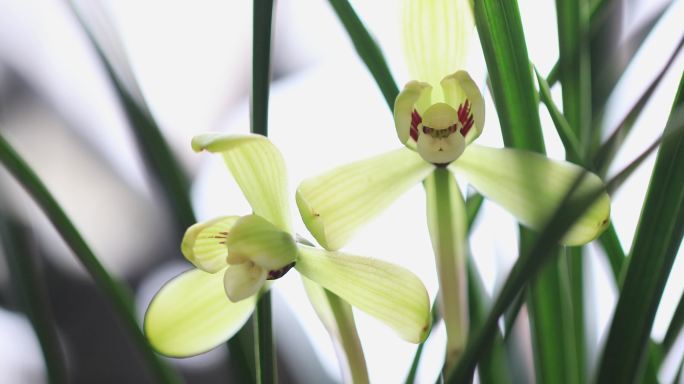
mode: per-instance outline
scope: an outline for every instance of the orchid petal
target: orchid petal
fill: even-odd
[[[326,251],[298,244],[299,256],[295,267],[301,274],[337,295],[352,305],[383,322],[394,330],[404,339],[410,342],[419,343],[426,339],[430,326],[430,307],[429,298],[425,288],[419,278],[409,271],[401,267],[385,262],[373,259]]]
[[[443,77],[465,67],[469,45],[474,27],[474,21],[471,0],[404,0],[402,17],[404,50],[408,65],[411,78],[426,82],[436,87]],[[441,89],[435,88],[436,101],[441,101]]]
[[[289,264],[295,260],[297,252],[294,240],[290,234],[283,231],[265,219],[257,215],[249,215],[241,218],[235,223],[227,240],[228,256],[228,263],[237,264],[251,262],[267,270],[277,270]]]
[[[467,145],[480,136],[484,127],[485,111],[484,99],[477,85],[466,71],[461,70],[445,77],[440,83],[444,94],[446,103],[459,111],[463,108],[469,108],[473,118],[473,123],[465,135]],[[466,116],[467,112],[464,111]]]
[[[316,239],[325,249],[334,250],[341,248],[359,227],[369,221],[415,184],[422,180],[433,170],[434,166],[426,162],[416,153],[406,148],[397,150],[337,168],[327,173],[303,181],[298,188],[296,197],[301,217],[309,230]]]
[[[205,352],[223,343],[235,334],[245,323],[251,315],[256,301],[255,297],[235,303],[230,302],[224,291],[223,273],[211,274],[195,269],[180,275],[164,285],[151,302],[145,315],[144,326],[145,333],[152,346],[161,354],[174,357],[187,357]]]
[[[267,270],[251,262],[246,262],[239,264],[230,266],[224,274],[224,289],[226,294],[230,300],[235,303],[248,298],[256,294],[265,283],[267,275]]]
[[[396,131],[401,142],[406,145],[410,145],[410,133],[414,111],[423,112],[417,105],[420,101],[427,99],[425,104],[429,104],[429,100],[432,88],[429,84],[416,81],[411,81],[405,85],[404,89],[400,92],[395,101],[393,113]]]
[[[472,144],[468,147],[462,156],[453,163],[450,168],[467,179],[484,196],[498,203],[510,212],[523,224],[537,230],[543,228],[573,184],[584,170],[580,167],[568,162],[553,160],[535,153],[514,149],[497,149],[484,147]],[[610,210],[610,198],[605,192],[569,230],[561,241],[565,245],[579,245],[587,243],[599,236],[608,225]],[[600,187],[604,184],[599,177],[589,172],[572,195],[583,196],[588,192]]]
[[[255,213],[265,218],[283,230],[291,232],[286,170],[282,156],[278,149],[265,137],[260,135],[236,135],[214,134],[204,134],[193,137],[192,146],[195,151],[206,150],[213,153],[221,153],[229,169]]]
[[[227,266],[226,259],[228,252],[226,244],[226,238],[233,225],[240,218],[237,216],[228,216],[214,219],[205,222],[197,223],[188,228],[183,238],[181,245],[181,250],[186,259],[192,263],[198,268],[206,272],[215,273],[223,269]]]

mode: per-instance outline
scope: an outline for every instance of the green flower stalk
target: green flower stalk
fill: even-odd
[[[426,188],[428,223],[437,265],[440,288],[440,308],[447,330],[446,369],[454,365],[467,342],[468,319],[465,268],[467,246],[464,201],[453,175],[462,177],[484,196],[505,208],[521,223],[533,229],[542,229],[584,169],[571,163],[553,160],[524,150],[487,148],[472,143],[483,131],[485,114],[484,101],[477,85],[463,68],[466,58],[467,48],[474,26],[471,4],[469,0],[405,0],[403,13],[404,47],[413,80],[407,83],[396,99],[394,106],[394,121],[397,135],[404,148],[344,166],[302,182],[297,190],[297,204],[307,228],[324,248],[334,250],[341,248],[360,227],[381,212],[403,193],[422,180]],[[587,243],[600,235],[609,223],[610,201],[608,194],[604,194],[573,226],[563,237],[563,245],[578,245]],[[603,183],[597,175],[588,174],[570,198],[578,199]]]
[[[317,284],[350,304],[375,317],[393,329],[404,339],[414,343],[423,342],[429,330],[429,300],[424,285],[413,273],[392,264],[372,259],[323,250],[297,243],[291,226],[288,200],[286,171],[281,154],[267,138],[259,135],[234,135],[204,134],[194,138],[192,144],[195,151],[204,150],[222,155],[230,171],[253,209],[253,213],[245,216],[224,216],[193,225],[186,232],[181,245],[182,253],[196,268],[182,274],[168,282],[153,299],[145,315],[145,332],[152,346],[161,354],[176,357],[186,357],[210,350],[233,336],[245,323],[253,311],[259,294],[270,288],[270,280],[276,280],[293,268],[300,272],[309,285]],[[345,310],[343,306],[337,305],[332,309]]]

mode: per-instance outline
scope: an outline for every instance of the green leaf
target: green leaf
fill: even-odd
[[[484,147],[472,144],[458,160],[450,165],[450,169],[467,179],[473,187],[485,196],[501,205],[510,212],[523,224],[537,230],[544,228],[552,214],[559,205],[577,177],[583,173],[583,169],[572,163],[549,159],[541,155],[515,149],[497,149]],[[605,229],[609,219],[610,201],[608,195],[604,193],[601,198],[572,228],[563,238],[563,243],[569,245],[584,244],[596,238]],[[587,191],[602,186],[602,181],[596,176],[589,173],[577,190],[574,198],[578,198]]]
[[[382,93],[390,110],[393,108],[397,96],[399,92],[398,86],[394,80],[380,48],[363,24],[351,5],[348,0],[329,0],[329,2],[348,33],[356,50],[360,57],[364,62],[374,78]]]
[[[223,157],[227,166],[253,209],[254,213],[266,219],[283,230],[292,233],[289,208],[287,174],[284,160],[279,150],[266,138],[260,135],[243,135],[203,134],[194,137],[192,143],[193,149],[197,151],[206,150],[213,153],[220,153]]]
[[[467,221],[465,203],[454,177],[446,168],[437,168],[424,182],[427,204],[427,221],[436,261],[440,290],[440,311],[444,320],[447,334],[447,345],[445,366],[448,370],[457,360],[465,347],[468,335],[468,301],[466,269],[466,257],[467,245],[466,241]]]
[[[595,159],[593,169],[600,173],[605,175],[620,147],[627,137],[631,129],[660,82],[676,59],[684,44],[684,37],[681,37],[677,46],[662,69],[623,119],[602,146],[604,148]]]
[[[572,161],[577,163],[582,157],[580,154],[580,145],[578,136],[555,104],[552,98],[548,83],[543,78],[535,68],[535,71],[540,89],[540,94],[542,102],[546,105],[560,139],[561,139],[566,153],[566,157]]]
[[[94,48],[114,88],[125,113],[148,172],[149,177],[157,183],[167,202],[168,208],[173,215],[178,227],[183,229],[196,222],[189,196],[189,182],[187,178],[165,139],[157,123],[154,119],[144,98],[127,57],[124,55],[125,50],[112,23],[107,16],[98,18],[97,23],[88,23],[72,0],[68,2],[80,24]],[[99,11],[101,17],[103,13],[102,7],[94,3],[89,5]],[[96,34],[96,30],[102,33]]]
[[[663,141],[659,150],[630,254],[630,259],[624,282],[607,338],[598,372],[598,381],[613,380],[624,383],[639,378],[639,368],[643,362],[645,349],[658,305],[668,276],[684,234],[684,175],[679,167],[684,161],[684,136],[680,133],[684,122],[683,113],[684,95],[684,78],[682,78],[665,134],[678,133]]]
[[[8,142],[0,134],[0,161],[21,184],[41,208],[57,231],[79,260],[93,280],[97,287],[101,289],[113,307],[115,313],[130,336],[156,379],[160,382],[170,382],[174,383],[179,381],[175,373],[171,371],[154,353],[141,330],[134,315],[134,310],[129,292],[107,272],[64,211],[46,187],[34,172],[14,150]]]
[[[40,344],[47,372],[47,378],[51,384],[68,383],[67,366],[58,334],[57,325],[51,308],[45,274],[43,272],[36,253],[36,248],[31,230],[4,214],[0,207],[0,250],[5,256],[9,269],[9,276],[18,295],[21,308],[30,321]]]
[[[351,306],[336,295],[325,289],[302,275],[302,279],[308,297],[317,314],[337,347],[344,351],[345,359],[341,359],[340,364],[342,368],[343,381],[362,384],[369,383],[367,368],[363,350],[357,331]]]
[[[663,340],[662,343],[663,355],[667,356],[681,332],[681,331],[684,326],[684,294],[680,299],[669,325]]]
[[[159,353],[174,357],[187,357],[205,352],[223,343],[235,334],[245,323],[252,313],[256,300],[256,296],[234,303],[229,300],[224,292],[223,273],[210,274],[200,270],[194,269],[182,274],[165,284],[153,299],[149,306],[145,315],[144,327],[148,340]]]
[[[347,242],[357,229],[380,213],[402,194],[429,175],[435,167],[424,160],[411,149],[403,148],[377,156],[339,167],[326,173],[303,181],[297,189],[296,199],[300,214],[309,231],[324,248],[330,250],[337,250]]]
[[[210,273],[215,273],[223,269],[227,266],[226,259],[228,255],[228,250],[226,244],[226,239],[236,221],[239,219],[239,216],[226,216],[195,224],[187,229],[181,244],[181,250],[186,259],[198,268]]]
[[[621,272],[623,271],[623,267],[626,261],[625,254],[612,222],[599,238],[599,241],[606,255],[614,277],[619,286],[621,285],[620,281]]]
[[[397,332],[404,340],[417,344],[426,338],[430,328],[430,304],[427,292],[419,278],[406,269],[380,260],[348,255],[338,252],[330,252],[302,245],[298,245],[299,255],[295,268],[306,277],[330,291],[354,306],[383,322]]]
[[[445,76],[465,68],[471,38],[474,28],[471,0],[404,0],[402,9],[403,39],[405,55],[411,79],[426,82],[433,86],[437,95],[436,99],[442,99],[438,85]]]

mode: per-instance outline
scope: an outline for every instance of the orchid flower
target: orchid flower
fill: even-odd
[[[429,328],[429,300],[424,285],[414,274],[403,268],[377,260],[322,250],[296,243],[291,225],[288,200],[286,171],[281,154],[269,140],[259,135],[232,135],[207,134],[194,137],[192,144],[194,150],[220,153],[254,211],[250,215],[221,217],[193,225],[186,232],[181,245],[182,253],[196,268],[181,274],[164,285],[151,302],[145,316],[144,330],[151,344],[159,352],[167,356],[186,357],[210,350],[233,336],[245,323],[253,311],[260,292],[269,287],[268,280],[278,279],[293,268],[306,278],[334,293],[352,305],[385,323],[407,341],[418,343],[426,338]]]
[[[470,0],[405,0],[403,13],[404,45],[410,72],[415,79],[407,83],[396,99],[394,106],[394,120],[397,136],[404,147],[381,155],[340,167],[329,172],[306,180],[299,185],[296,196],[299,211],[308,229],[324,248],[334,250],[341,248],[359,228],[380,213],[402,194],[417,183],[424,181],[427,198],[428,226],[435,254],[440,286],[440,308],[447,330],[447,364],[454,361],[466,345],[468,328],[465,262],[467,247],[464,199],[453,175],[464,178],[476,190],[511,213],[520,223],[533,229],[542,229],[583,170],[580,166],[522,150],[489,148],[472,143],[483,131],[485,114],[484,100],[477,85],[464,68],[467,48],[474,25]],[[608,225],[611,199],[604,193],[599,200],[581,217],[563,237],[563,245],[584,244],[596,238]],[[601,178],[589,173],[572,195],[576,197],[602,184]]]

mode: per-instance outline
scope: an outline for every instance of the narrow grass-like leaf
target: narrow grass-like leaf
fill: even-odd
[[[684,136],[678,134],[664,141],[660,147],[630,254],[630,259],[624,282],[607,338],[597,378],[598,382],[609,380],[620,382],[630,382],[638,380],[644,357],[645,349],[658,305],[668,276],[684,234],[684,175],[680,167],[684,162]],[[684,95],[684,76],[680,82],[679,88],[665,134],[681,130]]]
[[[47,370],[48,379],[51,384],[68,383],[67,366],[56,328],[56,323],[51,308],[48,295],[48,288],[35,251],[35,247],[30,246],[31,242],[31,233],[28,228],[24,228],[18,223],[0,211],[0,241],[10,269],[10,277],[19,295],[19,300],[24,312],[30,320],[39,341]]]
[[[99,18],[97,27],[106,31],[98,35],[81,14],[72,1],[69,1],[77,18],[87,35],[104,67],[124,110],[151,179],[155,181],[160,191],[166,199],[169,211],[173,214],[179,231],[183,230],[194,223],[195,219],[189,196],[189,182],[180,165],[174,156],[159,127],[152,115],[145,101],[132,69],[124,52],[123,45],[118,39],[115,29],[108,21],[106,16]],[[97,4],[94,11],[101,12]],[[100,37],[106,36],[108,40]]]
[[[605,191],[612,192],[621,186],[624,182],[660,144],[663,139],[670,141],[682,140],[684,128],[684,111],[680,111],[677,115],[668,125],[672,127],[670,134],[657,140],[625,167],[604,186],[597,190],[587,191],[583,199],[572,202],[567,198],[574,192],[574,187],[553,215],[548,225],[539,236],[529,253],[521,255],[517,260],[502,287],[482,328],[471,340],[456,369],[448,375],[447,383],[463,383],[471,380],[475,366],[490,345],[497,329],[499,317],[509,308],[521,291],[536,274],[548,259],[551,251],[574,221],[584,213]],[[574,185],[579,185],[585,175],[580,175]]]
[[[135,317],[135,312],[129,292],[107,272],[59,204],[39,178],[4,138],[0,135],[0,161],[21,184],[41,208],[66,243],[71,249],[97,285],[109,300],[115,313],[128,333],[150,369],[157,382],[164,383],[179,381],[175,373],[168,368],[153,351],[139,326]]]
[[[261,0],[253,2],[252,64],[251,113],[250,120],[252,133],[268,136],[268,110],[271,70],[271,44],[273,20],[274,0]],[[273,333],[271,297],[270,291],[265,291],[259,298],[254,318],[256,384],[271,384],[277,382],[277,366],[275,344]],[[273,214],[281,219],[273,222],[283,229],[290,230],[289,205],[285,204],[274,208]],[[281,181],[287,176],[281,163],[281,168],[270,174],[273,179]],[[286,184],[276,183],[275,189],[286,190]],[[260,179],[257,175],[242,175],[248,179]],[[282,203],[283,192],[276,192],[279,198],[277,202]],[[261,154],[254,152],[252,158],[264,158]],[[234,174],[240,167],[236,165],[235,169],[230,169]],[[268,190],[269,186],[263,184],[264,190]],[[265,201],[259,204],[271,205]],[[275,212],[280,212],[279,217]]]
[[[666,63],[644,92],[609,137],[602,145],[607,150],[602,150],[594,162],[593,167],[599,174],[604,175],[610,166],[618,150],[627,137],[637,119],[664,76],[675,60],[684,45],[684,36],[682,36],[678,44]]]
[[[619,287],[620,285],[621,273],[626,260],[626,257],[618,236],[612,223],[611,223],[601,236],[598,239],[606,255],[614,277]]]
[[[663,353],[665,356],[669,353],[671,349],[681,332],[684,325],[684,295],[682,295],[677,306],[662,342]]]
[[[551,117],[557,132],[562,142],[566,152],[566,157],[571,161],[578,163],[582,157],[580,154],[580,144],[579,139],[575,131],[570,125],[558,108],[552,99],[548,83],[546,81],[535,68],[535,71],[540,89],[540,97],[542,101],[546,106]]]
[[[399,92],[399,88],[394,80],[380,48],[363,24],[351,5],[348,0],[329,0],[330,3],[346,30],[357,52],[371,73],[380,89],[390,110],[393,109],[395,100]]]
[[[594,75],[596,83],[594,90],[594,98],[601,103],[599,107],[603,108],[613,90],[640,48],[655,26],[674,2],[675,1],[669,0],[658,6],[660,7],[653,12],[634,30],[629,35],[626,39],[608,52],[608,60],[604,63],[602,71]]]

